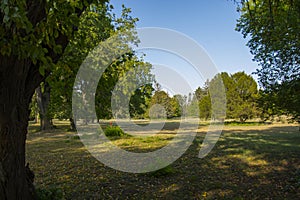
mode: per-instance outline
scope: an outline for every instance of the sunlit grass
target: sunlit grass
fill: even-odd
[[[132,150],[136,152],[147,151],[153,151],[157,149],[161,148],[165,146],[169,143],[169,141],[173,139],[173,136],[169,134],[168,135],[160,134],[159,135],[147,137],[126,137],[113,140],[113,144],[120,147],[121,148],[131,151]]]

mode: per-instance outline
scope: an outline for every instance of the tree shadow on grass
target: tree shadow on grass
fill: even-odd
[[[116,171],[105,166],[90,155],[78,139],[72,139],[70,132],[63,135],[58,131],[55,138],[47,135],[30,136],[27,146],[27,159],[36,175],[36,185],[45,188],[50,188],[54,186],[63,190],[67,199],[197,199],[297,199],[300,195],[300,158],[300,135],[296,126],[287,126],[281,127],[269,126],[263,130],[253,128],[249,130],[240,127],[224,130],[220,139],[212,151],[203,159],[197,158],[205,132],[200,132],[195,141],[184,155],[171,165],[176,173],[160,177],[154,177],[147,174],[133,174]],[[55,136],[56,132],[51,134]]]

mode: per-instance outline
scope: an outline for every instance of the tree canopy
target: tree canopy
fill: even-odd
[[[258,94],[258,90],[257,83],[251,75],[248,75],[244,72],[239,72],[232,74],[228,74],[227,72],[223,72],[216,75],[213,79],[206,82],[204,86],[196,89],[193,96],[191,101],[188,106],[189,113],[194,113],[197,107],[200,113],[201,114],[197,115],[206,120],[210,118],[219,119],[238,119],[242,122],[255,117],[259,115],[257,104]],[[223,90],[220,84],[224,84],[224,92]],[[224,100],[225,96],[220,95],[223,93],[227,96]],[[214,104],[212,104],[212,100],[214,100]],[[219,80],[222,79],[222,82]],[[224,105],[226,105],[224,109]]]
[[[300,1],[280,0],[271,0],[267,1],[257,0],[242,0],[238,10],[241,12],[241,16],[237,24],[237,30],[242,33],[245,38],[249,38],[247,45],[254,57],[254,61],[258,62],[261,67],[256,72],[258,76],[260,84],[264,89],[265,95],[270,95],[275,98],[269,98],[274,104],[287,114],[292,115],[296,120],[300,121],[300,107],[299,109],[300,96],[299,89],[300,75]]]
[[[157,90],[159,91],[155,91],[155,92],[151,99],[149,107],[150,108],[149,113],[149,117],[152,118],[169,118],[180,117],[182,114],[182,108],[180,104],[180,98],[178,95],[173,97],[170,97],[166,92],[162,90]]]

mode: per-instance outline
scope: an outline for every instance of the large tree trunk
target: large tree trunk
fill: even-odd
[[[33,181],[34,176],[28,165],[25,166],[25,145],[29,115],[29,104],[35,90],[50,72],[48,70],[43,78],[39,72],[39,61],[34,65],[30,58],[19,60],[26,54],[19,54],[19,49],[13,46],[12,42],[11,50],[11,54],[16,56],[2,55],[2,51],[0,54],[0,200],[13,200],[18,199],[27,200],[36,199]],[[46,7],[48,1],[44,0],[38,1],[28,0],[23,4],[17,4],[23,6],[27,17],[33,28],[42,21],[47,21],[47,12]],[[27,29],[19,28],[13,23],[9,25],[4,26],[5,37],[12,36],[9,40],[15,36],[17,37],[27,36]],[[31,44],[29,38],[29,45],[44,45],[48,52],[46,56],[50,57],[55,65],[60,58],[61,54],[57,54],[52,47],[46,42]],[[67,35],[64,35],[63,31],[59,31],[58,37],[54,38],[56,45],[61,45],[63,52],[69,41]],[[75,12],[79,17],[87,6],[84,6],[80,9],[76,9]],[[1,9],[0,18],[2,20],[4,16]]]
[[[25,60],[21,61],[14,57],[3,57],[0,55],[0,132],[0,199],[3,200],[7,199],[11,200],[16,199],[35,199],[35,192],[33,184],[33,180],[34,176],[32,172],[29,168],[29,166],[25,167],[25,143],[27,132],[28,121],[30,112],[28,111],[30,101],[40,77],[36,76],[34,80],[29,80],[34,77],[28,77],[29,71],[33,74],[39,74],[31,69],[30,68],[31,63]]]
[[[51,89],[49,83],[45,82],[45,83],[41,85],[36,89],[37,97],[37,102],[39,110],[40,118],[40,126],[41,130],[49,130],[53,128],[53,126],[51,118],[50,119],[48,110],[49,112],[50,97],[50,93]]]

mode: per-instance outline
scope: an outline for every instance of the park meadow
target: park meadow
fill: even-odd
[[[187,151],[174,163],[160,170],[143,174],[126,173],[112,169],[104,165],[90,154],[82,143],[77,133],[68,131],[69,125],[66,121],[55,121],[56,129],[49,131],[39,131],[39,124],[30,124],[26,148],[27,160],[35,173],[35,182],[38,193],[41,199],[269,199],[273,197],[280,199],[298,199],[300,195],[300,137],[298,125],[278,122],[272,123],[248,122],[244,123],[234,122],[226,122],[220,138],[211,152],[202,159],[197,157],[208,128],[208,122],[201,122],[197,130],[197,136]],[[163,147],[172,139],[178,127],[178,120],[168,120],[160,134],[147,137],[116,136],[110,138],[113,143],[123,149],[134,152],[150,152]],[[112,124],[111,120],[101,121],[101,126],[104,130]]]
[[[179,1],[53,0],[0,0],[0,200],[129,199],[188,199],[220,199],[237,200],[300,199],[300,0],[264,0]],[[124,129],[116,122],[129,119],[133,122]],[[106,160],[96,159],[91,149],[99,150],[98,155],[103,154]],[[157,129],[146,125],[156,121],[165,123]],[[217,127],[222,127],[220,136],[218,131],[209,129],[213,123]],[[119,168],[124,162],[127,166],[126,171]],[[188,128],[181,131],[182,124]]]

